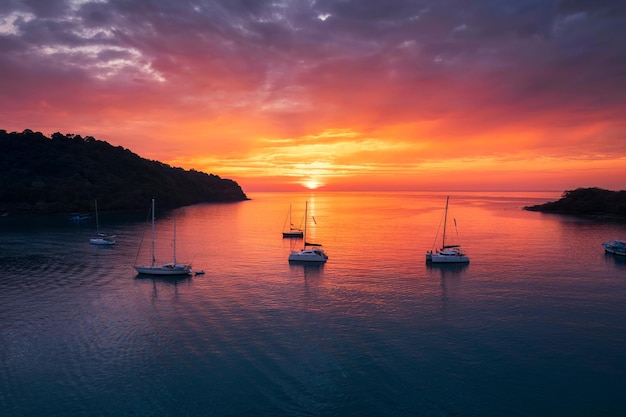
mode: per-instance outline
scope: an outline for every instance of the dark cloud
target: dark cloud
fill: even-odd
[[[575,101],[582,109],[600,106],[624,107],[626,60],[626,7],[622,1],[546,0],[316,0],[273,1],[241,0],[190,1],[182,0],[111,0],[86,3],[56,0],[8,1],[0,5],[1,18],[10,19],[15,30],[0,29],[0,71],[13,77],[19,74],[21,97],[47,98],[46,83],[62,84],[68,98],[91,83],[97,88],[124,89],[125,96],[157,94],[163,105],[179,101],[179,96],[190,94],[215,95],[215,101],[232,92],[262,95],[265,104],[287,93],[294,102],[301,95],[325,102],[328,108],[345,107],[353,96],[365,99],[343,110],[377,114],[395,110],[397,117],[436,117],[437,112],[460,112],[474,100],[485,106],[517,108],[508,118],[565,107]],[[78,80],[85,85],[78,88],[69,87]],[[171,86],[171,96],[163,90]]]
[[[558,2],[558,8],[560,13],[571,14],[571,13],[586,12],[599,15],[615,17],[618,16],[626,17],[626,5],[623,1],[609,0],[562,0]]]
[[[17,3],[20,3],[24,5],[25,9],[33,13],[40,18],[55,18],[61,16],[65,13],[67,0],[23,0]]]

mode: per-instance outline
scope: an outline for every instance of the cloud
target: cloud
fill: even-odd
[[[510,152],[548,152],[552,155],[624,155],[615,141],[626,133],[623,118],[626,101],[626,8],[621,1],[466,0],[299,0],[266,2],[247,0],[155,0],[148,1],[90,0],[10,0],[0,3],[0,123],[5,129],[65,130],[103,138],[141,151],[147,138],[151,138],[152,150],[182,148],[180,158],[189,160],[198,147],[209,153],[214,148],[224,152],[258,148],[258,138],[288,139],[304,138],[340,130],[353,131],[362,141],[388,142],[388,149],[415,148],[403,153],[419,160],[425,148],[444,141],[477,158]],[[375,164],[376,156],[365,151],[353,154],[368,164]],[[171,137],[188,146],[171,145]]]

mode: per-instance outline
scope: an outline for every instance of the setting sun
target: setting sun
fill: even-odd
[[[307,180],[302,183],[306,188],[311,189],[316,189],[323,185],[321,182],[314,180]]]

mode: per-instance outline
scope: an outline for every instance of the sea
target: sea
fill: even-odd
[[[117,235],[112,248],[89,245],[96,221],[69,222],[65,216],[0,216],[0,416],[465,416],[469,417],[588,416],[625,416],[626,410],[626,258],[603,253],[602,242],[626,238],[625,221],[537,213],[522,208],[560,198],[560,192],[325,192],[316,190],[299,193],[250,193],[248,202],[191,205],[171,211],[161,210],[156,198],[155,253],[157,260],[187,262],[205,274],[174,278],[138,277],[132,265],[150,263],[152,236],[149,211],[133,213],[99,213],[100,230]],[[323,265],[289,264],[288,253],[302,248],[302,239],[283,239],[282,232],[291,206],[293,224],[300,225],[308,201],[307,240],[322,244],[330,259]],[[441,246],[446,198],[450,196],[445,242],[460,244],[472,261],[466,265],[432,265],[425,263],[425,252]]]

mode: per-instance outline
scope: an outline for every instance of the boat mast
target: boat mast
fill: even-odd
[[[176,257],[176,216],[174,219],[174,232],[173,247],[174,251],[173,252],[173,262],[175,266],[177,262]]]
[[[303,249],[306,249],[307,244],[306,239],[307,220],[308,210],[308,201],[306,201],[305,204],[305,210],[304,223],[303,236],[303,240],[304,246],[303,244]]]
[[[95,199],[95,209],[96,219],[97,235],[99,235],[99,223],[98,214],[97,199]]]
[[[445,243],[446,229],[447,220],[448,206],[449,196],[447,196],[446,203],[445,213],[444,222],[444,228],[442,242],[442,249],[446,248],[445,247]]]
[[[151,266],[154,266],[155,262],[155,201],[156,200],[152,199],[152,255]]]

